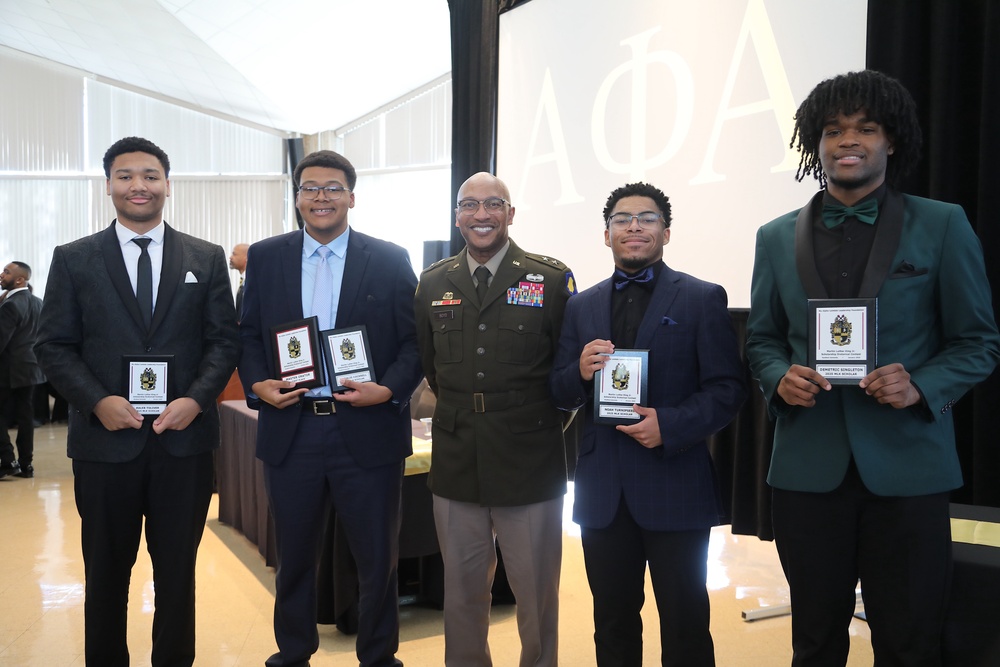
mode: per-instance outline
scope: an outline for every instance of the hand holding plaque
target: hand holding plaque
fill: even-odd
[[[877,336],[877,300],[873,298],[861,299],[808,299],[809,325],[809,352],[808,365],[826,378],[831,384],[849,385],[857,383],[876,368]]]
[[[173,397],[170,388],[172,384],[171,369],[173,355],[156,356],[150,355],[123,355],[123,395],[140,415],[160,415]]]
[[[274,361],[274,378],[295,383],[295,388],[311,388],[323,386],[321,355],[319,346],[318,320],[315,316],[271,327]]]
[[[336,393],[348,390],[341,382],[346,379],[356,382],[376,382],[375,374],[370,354],[370,347],[366,327],[361,325],[321,331],[321,338],[324,342],[324,352],[328,381],[332,391]]]
[[[614,425],[637,423],[642,417],[632,409],[633,404],[645,406],[647,402],[647,378],[649,365],[648,350],[619,349],[609,355],[603,369],[596,372],[594,378],[594,423]]]

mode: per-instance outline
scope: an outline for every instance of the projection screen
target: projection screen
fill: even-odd
[[[611,190],[628,182],[647,181],[664,190],[672,202],[673,224],[663,260],[674,268],[725,286],[732,307],[748,307],[756,228],[780,214],[801,207],[818,187],[815,179],[795,180],[799,154],[789,148],[795,110],[815,84],[836,74],[864,68],[867,0],[845,0],[834,5],[816,0],[534,0],[500,16],[499,91],[497,174],[508,184],[516,211],[511,235],[525,250],[552,255],[571,265],[581,290],[609,276],[613,268],[610,251],[604,244],[602,210]]]

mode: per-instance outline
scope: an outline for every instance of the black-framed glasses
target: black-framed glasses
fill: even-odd
[[[341,186],[301,186],[298,189],[303,198],[309,200],[313,200],[317,198],[322,190],[325,194],[328,200],[339,200],[345,192],[350,192],[350,190]]]
[[[649,211],[636,214],[622,212],[611,215],[607,221],[607,225],[622,229],[629,227],[634,219],[638,220],[640,227],[646,229],[650,229],[655,227],[660,224],[663,218],[661,214]]]
[[[496,213],[502,211],[505,205],[510,202],[500,197],[490,197],[484,200],[468,199],[460,200],[457,204],[457,211],[461,214],[472,214],[478,211],[481,204],[488,213]]]

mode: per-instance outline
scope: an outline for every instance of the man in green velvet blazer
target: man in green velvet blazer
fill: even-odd
[[[855,608],[855,587],[860,577],[876,663],[939,665],[950,568],[949,492],[963,484],[955,444],[951,407],[974,385],[988,376],[997,363],[1000,346],[980,244],[962,209],[955,205],[901,194],[893,188],[918,158],[921,140],[912,97],[897,81],[871,70],[839,76],[819,84],[801,105],[795,117],[795,134],[802,157],[797,178],[812,173],[824,188],[802,209],[780,217],[758,230],[746,352],[776,425],[768,483],[773,487],[773,521],[777,548],[791,590],[793,665],[845,665],[849,648],[848,628]],[[834,385],[808,365],[808,299],[877,298],[877,362],[857,384]]]

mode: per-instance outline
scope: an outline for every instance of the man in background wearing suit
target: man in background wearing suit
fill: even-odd
[[[1000,346],[980,244],[961,207],[899,193],[896,188],[920,156],[921,135],[913,100],[899,82],[873,70],[841,75],[818,84],[797,110],[793,140],[802,154],[797,179],[812,173],[823,189],[803,208],[780,217],[758,229],[748,328],[747,355],[776,424],[768,483],[773,487],[773,523],[776,545],[791,591],[793,666],[846,665],[849,649],[849,625],[856,606],[855,588],[860,577],[876,664],[941,665],[942,632],[951,568],[949,491],[962,485],[951,408],[974,384],[988,376],[997,362]],[[877,298],[877,360],[857,382],[835,385],[809,365],[808,299]]]
[[[555,667],[558,663],[558,593],[562,548],[562,508],[566,485],[566,466],[561,414],[549,396],[547,381],[567,299],[575,290],[572,273],[559,260],[522,251],[507,235],[515,214],[506,185],[490,173],[477,173],[459,188],[455,223],[468,244],[457,256],[436,263],[422,273],[415,303],[424,373],[437,398],[433,420],[433,451],[429,485],[433,495],[434,516],[444,564],[445,665],[486,667],[492,664],[487,640],[493,580],[497,564],[495,540],[499,542],[510,586],[516,600],[522,667]]]
[[[408,400],[421,379],[412,304],[416,278],[404,249],[350,229],[347,216],[355,201],[356,172],[348,159],[325,149],[306,156],[295,168],[296,204],[306,228],[252,244],[248,253],[243,316],[239,326],[244,350],[238,367],[249,405],[259,410],[257,455],[264,463],[265,484],[276,531],[277,561],[274,631],[279,651],[265,662],[270,667],[305,667],[318,647],[316,586],[318,551],[331,501],[358,567],[359,583],[357,654],[361,667],[397,666],[399,628],[397,567],[403,461],[412,451]],[[366,351],[377,378],[372,382],[340,381],[347,391],[331,395],[331,384],[308,391],[277,379],[271,328],[316,315],[321,330],[365,325],[371,349]]]
[[[224,249],[172,229],[162,217],[166,197],[170,195],[169,160],[161,149],[146,139],[128,137],[113,144],[103,156],[108,189],[118,218],[105,230],[54,249],[36,348],[44,372],[70,405],[67,445],[73,464],[76,503],[82,520],[82,544],[86,581],[85,616],[85,657],[89,667],[123,667],[130,664],[126,638],[129,581],[143,526],[154,573],[155,603],[151,664],[155,667],[193,665],[195,646],[195,562],[212,492],[213,452],[220,440],[216,398],[234,369],[240,350]],[[138,372],[149,391],[167,390],[165,405],[159,409],[142,404],[142,391],[130,387]],[[156,364],[155,379],[145,369],[154,367],[149,356],[167,360],[166,370]]]
[[[249,245],[245,243],[239,243],[233,247],[229,260],[229,268],[239,272],[239,282],[235,297],[236,313],[238,320],[242,313],[242,307],[244,292],[244,276],[246,268],[247,256]]]
[[[580,524],[586,569],[594,601],[596,655],[598,666],[642,667],[642,622],[645,570],[648,562],[659,617],[662,665],[715,665],[706,577],[710,529],[721,521],[720,497],[706,439],[732,420],[746,396],[745,375],[723,288],[669,268],[662,260],[664,246],[670,241],[670,203],[664,192],[646,183],[632,183],[612,191],[604,209],[605,244],[611,248],[615,267],[614,276],[570,299],[551,378],[553,396],[561,409],[582,409],[583,429],[575,478],[573,519]],[[617,425],[594,423],[595,372],[611,373],[616,365],[612,352],[634,348],[648,350],[648,403],[632,406],[637,422]]]
[[[12,475],[29,478],[34,476],[33,459],[33,404],[32,399],[34,386],[43,383],[45,379],[37,362],[33,349],[35,341],[40,310],[28,287],[31,271],[26,263],[15,261],[5,266],[0,276],[0,287],[4,290],[3,299],[0,303],[0,478]],[[6,416],[8,400],[12,403],[18,428],[16,437],[17,459],[9,436]]]

